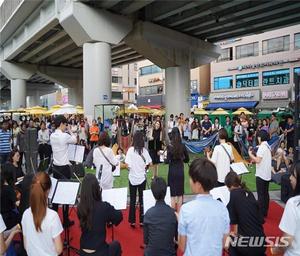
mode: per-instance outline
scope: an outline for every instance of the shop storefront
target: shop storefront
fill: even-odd
[[[260,102],[257,107],[259,109],[267,109],[274,110],[278,108],[286,108],[289,104],[291,97],[292,99],[291,91],[290,89],[274,90],[275,89],[271,90],[264,89],[262,92],[262,97]]]

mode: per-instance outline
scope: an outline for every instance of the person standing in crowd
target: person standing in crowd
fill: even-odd
[[[33,173],[37,170],[38,146],[38,134],[37,130],[34,126],[34,124],[33,120],[29,120],[29,125],[25,132],[25,151],[24,149],[25,157],[26,169],[26,173]]]
[[[50,133],[46,126],[46,124],[43,120],[40,124],[40,128],[41,128],[38,132],[38,141],[39,145],[38,150],[40,158],[40,162],[41,161],[45,159],[49,159],[47,161],[47,166],[49,165],[51,156],[51,147],[49,143],[50,143]]]
[[[122,136],[127,136],[131,134],[131,130],[132,126],[130,120],[129,122],[128,116],[125,116],[123,123],[122,121],[121,130]]]
[[[128,149],[125,160],[129,173],[128,177],[129,179],[130,204],[129,213],[129,217],[128,221],[133,229],[135,227],[136,219],[135,212],[137,191],[138,191],[139,201],[139,214],[140,218],[139,218],[141,227],[143,224],[143,192],[146,186],[146,172],[152,162],[152,160],[148,152],[144,146],[144,141],[143,134],[139,131],[134,134],[133,139],[133,145]]]
[[[287,123],[285,128],[284,133],[286,137],[287,143],[287,150],[291,149],[289,148],[294,148],[294,128],[293,117],[291,116],[289,116],[287,120]]]
[[[8,160],[3,166],[3,170],[6,170],[12,174],[13,178],[13,182],[16,183],[18,178],[23,177],[24,175],[24,174],[20,165],[19,166],[20,156],[19,152],[17,149],[13,149],[10,154]]]
[[[164,179],[160,177],[155,177],[151,184],[151,190],[154,197],[156,201],[156,204],[146,212],[144,219],[144,243],[146,246],[144,253],[145,256],[176,256],[175,243],[174,241],[177,240],[177,221],[176,216],[173,209],[165,203],[164,199],[166,195],[167,187],[166,183]]]
[[[212,132],[214,133],[219,131],[222,127],[220,123],[219,124],[219,119],[220,118],[216,117],[213,124],[212,125]]]
[[[33,256],[49,255],[53,256],[60,255],[63,250],[63,245],[61,237],[63,230],[58,214],[54,211],[48,208],[48,196],[51,186],[51,180],[48,174],[44,172],[40,172],[35,175],[31,186],[30,197],[30,207],[24,212],[22,220],[22,227],[25,251],[26,250],[28,255]]]
[[[150,138],[148,143],[148,147],[150,155],[152,160],[153,166],[153,177],[159,176],[158,175],[158,165],[160,162],[160,157],[159,153],[162,148],[162,134],[163,132],[161,127],[161,123],[158,121],[156,121],[154,125],[154,129],[152,130],[152,134],[150,134]]]
[[[233,134],[234,136],[233,129],[234,129],[231,122],[231,118],[228,116],[226,116],[226,120],[225,122],[224,129],[226,130],[228,137],[228,141],[232,143],[233,143]]]
[[[82,119],[80,122],[78,133],[78,139],[80,144],[83,145],[87,145],[88,141],[87,142],[88,136],[88,129],[87,131],[85,123]]]
[[[258,145],[258,150],[256,154],[252,151],[252,147],[250,147],[248,152],[250,158],[256,165],[256,184],[258,199],[259,207],[261,210],[264,217],[267,217],[268,213],[269,205],[269,183],[271,179],[272,167],[272,158],[271,151],[270,147],[268,143],[269,136],[267,132],[261,130],[257,134]]]
[[[242,139],[245,144],[246,142],[247,137],[248,139],[248,131],[249,123],[247,119],[247,117],[243,111],[240,115],[240,123],[243,128],[243,132]]]
[[[264,130],[265,132],[269,133],[269,126],[267,120],[268,119],[263,119],[262,121],[262,125],[260,129],[260,130]]]
[[[234,135],[234,146],[236,150],[237,150],[239,154],[241,154],[241,150],[239,144],[239,140],[240,142],[243,133],[243,129],[241,125],[240,124],[240,120],[238,119],[235,120]]]
[[[248,133],[249,135],[248,140],[250,144],[250,145],[255,146],[256,146],[255,139],[256,141],[256,132],[257,128],[255,122],[256,121],[252,118],[251,117],[248,129]]]
[[[230,165],[234,160],[233,153],[231,145],[227,144],[227,133],[225,129],[221,128],[219,131],[219,140],[220,144],[215,146],[211,157],[211,152],[207,152],[207,158],[215,164],[217,170],[218,178],[217,187],[223,186],[225,185],[224,181],[226,176],[230,171]]]
[[[212,124],[210,120],[209,119],[208,115],[206,115],[208,114],[204,115],[203,120],[201,124],[202,128],[202,134],[204,138],[206,138],[210,136],[212,131]]]
[[[279,126],[279,124],[276,118],[276,114],[274,113],[272,113],[271,118],[271,122],[269,128],[269,137],[271,138],[275,136],[278,136]]]
[[[0,129],[0,164],[5,164],[8,159],[9,155],[11,151],[11,133],[8,128],[8,121],[4,120],[2,124],[2,129]]]
[[[78,136],[79,128],[77,123],[75,119],[71,119],[70,124],[70,130],[76,137]]]
[[[167,124],[168,132],[169,137],[170,137],[173,127],[177,126],[176,125],[176,121],[174,120],[174,116],[175,115],[171,114]]]
[[[17,147],[17,138],[18,134],[20,131],[20,129],[17,122],[15,121],[13,121],[12,134],[12,148],[13,148]]]
[[[284,253],[285,256],[292,256],[299,255],[300,249],[300,214],[299,216],[300,208],[300,161],[298,161],[292,168],[290,179],[291,186],[293,190],[293,196],[287,201],[279,226],[280,229],[283,233],[284,242],[279,243],[279,245],[272,248],[271,253],[277,255]]]
[[[117,139],[118,129],[118,125],[116,117],[115,119],[114,117],[113,122],[111,126],[111,130],[112,142],[112,146],[118,143],[118,137]]]
[[[113,172],[115,168],[118,164],[118,161],[115,156],[111,148],[110,147],[111,142],[109,136],[106,132],[102,132],[100,136],[100,138],[98,142],[98,147],[95,148],[93,152],[93,162],[96,167],[96,176],[100,185],[101,189],[105,190],[106,189],[111,189],[113,186]]]
[[[18,133],[17,140],[17,145],[20,155],[20,159],[19,164],[21,167],[23,163],[23,159],[25,148],[25,137],[26,127],[26,123],[24,122],[22,122],[20,126],[21,126],[20,132]]]
[[[265,237],[263,226],[264,220],[259,209],[259,206],[254,196],[251,191],[249,191],[244,183],[242,183],[240,178],[235,172],[231,171],[226,175],[225,179],[225,183],[228,188],[230,192],[230,200],[227,207],[229,214],[230,220],[230,224],[233,226],[231,234],[233,241],[235,239],[239,239],[239,237],[258,237],[263,240]],[[265,243],[259,243],[261,246],[256,247],[244,246],[229,246],[229,256],[265,256],[266,246],[265,248]]]
[[[194,141],[196,141],[200,139],[201,127],[197,118],[195,118],[193,122],[191,124],[191,139]]]
[[[95,255],[100,256],[121,256],[121,244],[117,241],[112,241],[109,245],[106,241],[106,228],[108,224],[119,225],[123,219],[122,212],[118,210],[108,203],[102,201],[102,193],[97,178],[92,174],[86,174],[82,182],[80,197],[81,199],[77,209],[77,213],[80,223],[81,230],[80,245],[80,255],[83,256]]]
[[[189,168],[190,184],[193,194],[196,194],[196,198],[182,206],[180,211],[178,225],[178,235],[179,233],[178,244],[180,249],[186,256],[199,255],[222,255],[222,249],[225,241],[229,233],[229,215],[225,205],[221,202],[213,199],[209,192],[215,185],[217,181],[217,172],[213,163],[205,158],[198,158],[192,162]]]
[[[95,119],[92,121],[92,125],[89,130],[90,138],[91,149],[93,149],[95,145],[97,145],[99,138],[100,130],[98,125],[97,124],[96,120]]]
[[[189,162],[189,156],[187,150],[185,146],[181,141],[180,133],[177,127],[173,127],[171,135],[171,142],[167,149],[167,163],[169,164],[168,179],[168,185],[170,186],[171,198],[171,204],[172,208],[179,212],[183,202],[184,188],[184,162],[187,163]]]
[[[191,129],[189,121],[189,118],[186,118],[183,125],[183,139],[187,141],[191,139]]]
[[[50,137],[50,143],[52,148],[53,156],[53,177],[57,179],[71,179],[71,171],[70,162],[68,158],[68,148],[69,144],[76,144],[77,140],[76,136],[71,133],[67,128],[67,119],[63,116],[57,116],[54,121],[56,129],[54,133]],[[68,214],[69,210],[69,205],[63,205],[63,224],[65,228],[74,224],[74,222],[69,220]],[[53,209],[57,211],[58,209],[58,205],[53,203]]]

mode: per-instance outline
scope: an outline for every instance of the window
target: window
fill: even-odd
[[[263,41],[263,54],[267,54],[284,51],[289,51],[290,37],[289,35],[286,36],[284,36],[271,39]]]
[[[152,66],[148,66],[140,68],[140,73],[141,77],[143,75],[153,74],[162,72],[162,69],[155,65],[150,65]]]
[[[123,100],[123,96],[122,92],[112,92],[112,99],[119,100]]]
[[[197,93],[198,91],[198,80],[191,80],[191,93]]]
[[[294,68],[294,73],[299,73],[300,75],[300,67],[296,67],[298,68]]]
[[[236,88],[254,87],[258,87],[259,85],[259,73],[257,72],[253,73],[250,73],[246,74],[236,75]]]
[[[214,80],[214,89],[216,90],[227,89],[231,89],[233,86],[233,77],[231,76],[226,76],[222,77],[215,77]]]
[[[236,59],[238,59],[253,56],[258,56],[258,42],[256,42],[252,43],[238,46],[236,48]]]
[[[300,33],[298,33],[294,35],[294,48],[295,50],[300,49]]]
[[[232,47],[229,48],[221,49],[221,51],[220,55],[218,59],[218,62],[224,61],[228,61],[233,59],[232,48]]]
[[[263,86],[277,85],[284,84],[289,84],[290,77],[289,70],[290,69],[283,69],[279,70],[267,71],[263,72]]]
[[[150,95],[162,94],[163,92],[163,85],[153,85],[155,86],[140,87],[139,93],[141,96]]]
[[[122,84],[122,77],[114,76],[112,76],[112,83],[115,83]]]

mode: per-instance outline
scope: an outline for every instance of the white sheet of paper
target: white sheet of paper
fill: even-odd
[[[102,191],[102,201],[108,202],[109,203],[117,210],[123,210],[127,208],[127,192],[128,188],[127,187],[125,188],[116,188],[105,190]]]
[[[120,175],[120,166],[121,164],[120,161],[116,167],[115,171],[113,173],[114,178],[115,177],[119,177]]]
[[[82,163],[83,162],[85,147],[80,145],[76,145],[76,150],[75,157],[74,161],[78,163]]]
[[[249,173],[248,169],[247,168],[243,162],[236,162],[238,163],[233,163],[230,165],[233,171],[237,173],[239,175],[246,174],[244,173]]]
[[[147,211],[147,210],[154,206],[155,206],[156,201],[153,195],[151,190],[150,189],[148,190],[144,190],[143,193],[143,197],[144,211],[144,215]],[[167,205],[171,206],[171,202],[170,187],[167,187],[167,193],[166,191],[165,201]]]
[[[225,186],[221,186],[223,187],[218,187],[211,190],[210,193],[215,200],[220,199],[225,205],[226,207],[229,202],[230,198],[230,193],[227,187]]]
[[[54,192],[56,186],[58,181],[56,178],[50,177],[51,181],[51,187],[48,197],[50,200],[52,199]]]
[[[52,202],[53,203],[59,204],[74,205],[76,201],[77,196],[79,189],[80,184],[79,182],[65,181],[58,181],[57,185]]]
[[[68,158],[70,161],[74,161],[76,148],[76,145],[72,144],[69,144],[68,147]]]

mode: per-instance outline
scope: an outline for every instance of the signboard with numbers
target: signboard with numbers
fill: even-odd
[[[280,69],[282,70],[267,71],[263,72],[263,86],[277,85],[284,84],[289,84],[290,80],[290,74],[289,69]]]
[[[258,87],[259,85],[259,73],[257,72],[253,73],[250,73],[246,74],[236,75],[236,88],[254,87]]]

